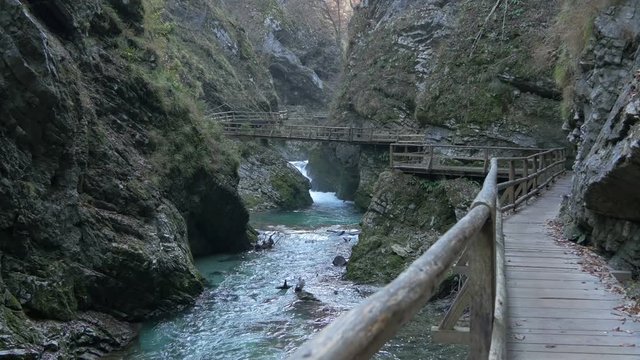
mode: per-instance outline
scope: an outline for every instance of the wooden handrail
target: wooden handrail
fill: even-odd
[[[482,188],[473,202],[469,212],[393,281],[330,324],[291,355],[290,359],[368,359],[407,322],[414,316],[436,291],[450,269],[468,269],[466,281],[440,326],[434,328],[433,338],[442,342],[465,343],[469,345],[470,359],[506,360],[507,300],[505,277],[504,242],[502,231],[502,212],[516,207],[544,187],[564,171],[565,149],[550,149],[528,156],[513,158],[491,158],[489,168]],[[509,162],[510,181],[498,184],[499,162]],[[470,325],[467,329],[454,326],[466,307],[470,308]],[[430,156],[428,164],[422,164],[430,169],[434,145],[429,145],[419,156]],[[523,165],[521,171],[516,171],[516,163],[519,159]],[[394,146],[390,145],[391,162],[393,166]],[[502,204],[506,193],[511,203]],[[545,157],[556,160],[545,165]],[[503,200],[497,199],[501,190]]]

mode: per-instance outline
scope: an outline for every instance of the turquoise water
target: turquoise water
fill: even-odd
[[[363,288],[356,288],[352,283],[342,280],[344,268],[334,267],[331,262],[336,255],[349,256],[351,247],[357,240],[357,224],[362,216],[351,203],[340,201],[331,194],[315,193],[316,203],[308,209],[295,212],[268,212],[252,215],[251,223],[265,234],[275,234],[276,244],[271,250],[233,255],[219,255],[198,259],[195,264],[207,281],[207,288],[193,308],[169,318],[143,325],[138,340],[121,356],[130,359],[281,359],[339,314],[361,301]],[[320,302],[299,300],[292,288],[287,291],[275,289],[286,279],[293,285],[300,276],[306,281],[305,290],[313,294]]]
[[[139,337],[131,347],[109,358],[140,359],[282,359],[340,314],[356,305],[367,295],[378,289],[374,287],[358,285],[342,280],[345,269],[331,265],[336,254],[348,258],[353,244],[357,242],[357,224],[362,216],[351,203],[339,200],[332,194],[312,192],[315,203],[309,209],[292,212],[268,212],[251,215],[251,223],[262,232],[263,238],[273,233],[276,245],[270,250],[233,255],[218,255],[197,260],[196,265],[207,281],[207,287],[193,308],[168,318],[144,324]],[[429,344],[429,328],[441,315],[443,306],[435,304],[426,307],[418,318],[411,323],[376,355],[376,359],[463,359],[466,355],[453,347]],[[300,300],[292,289],[280,290],[276,289],[286,278],[293,285],[300,276],[306,281],[305,289],[320,301]]]

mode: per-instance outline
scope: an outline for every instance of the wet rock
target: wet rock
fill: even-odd
[[[335,266],[340,266],[338,267],[346,266],[347,262],[347,260],[342,256],[339,255],[333,258],[332,264]]]
[[[239,146],[245,147],[245,156],[240,163],[238,192],[249,209],[254,210],[263,210],[276,208],[290,210],[306,207],[314,203],[309,194],[310,182],[301,173],[285,160],[274,150],[265,146],[245,143]]]
[[[0,350],[0,358],[4,359],[19,360],[32,360],[39,359],[40,355],[37,351],[24,349],[11,349],[7,350]]]
[[[316,298],[313,294],[306,291],[300,290],[302,291],[296,292],[296,297],[300,300],[306,302],[320,302],[320,300]]]

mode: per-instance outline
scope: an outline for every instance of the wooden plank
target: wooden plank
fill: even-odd
[[[509,311],[512,317],[533,318],[578,319],[600,319],[617,320],[619,321],[627,317],[623,314],[617,313],[610,309],[585,309],[565,308],[543,309],[535,307],[510,307]]]
[[[507,257],[507,265],[526,265],[537,266],[535,265],[554,267],[562,266],[564,267],[579,268],[581,264],[578,264],[579,259],[575,257],[569,259],[565,258],[555,258],[549,257],[545,258],[533,257]]]
[[[541,352],[545,352],[552,356],[556,353],[569,353],[585,355],[586,354],[600,354],[601,356],[622,355],[640,355],[640,348],[632,343],[627,343],[615,346],[597,345],[573,345],[557,344],[553,343],[545,344],[513,343],[511,345],[511,351]]]
[[[544,299],[560,299],[583,300],[618,300],[619,297],[607,291],[601,290],[586,290],[564,289],[546,289],[540,288],[536,289],[526,288],[516,288],[510,287],[508,292],[509,298],[521,298]]]
[[[570,329],[518,329],[518,334],[535,335],[547,335],[551,336],[574,335],[585,338],[589,337],[610,338],[619,337],[634,338],[638,338],[639,332],[613,331],[589,330],[580,329],[582,330]]]
[[[602,289],[603,285],[599,282],[594,280],[561,280],[555,279],[543,280],[521,279],[517,280],[513,279],[506,282],[510,288],[535,288],[558,289],[580,289],[585,290],[598,289]]]
[[[569,280],[584,281],[597,281],[598,278],[589,274],[564,272],[542,271],[532,273],[528,271],[522,271],[521,268],[507,268],[507,277],[508,281],[513,280],[554,280],[565,281]]]
[[[529,351],[525,352],[521,351],[510,351],[508,358],[510,360],[638,360],[637,355],[611,355],[604,357],[600,354],[587,354],[565,353],[555,352],[552,357],[548,352],[537,352]]]
[[[640,337],[636,336],[601,336],[604,335],[609,335],[600,333],[594,334],[543,334],[527,333],[517,337],[510,337],[507,342],[534,344],[552,344],[575,345],[611,346],[634,345],[640,348]]]
[[[587,319],[535,318],[528,318],[512,317],[510,320],[510,328],[517,333],[519,328],[536,329],[562,329],[571,330],[590,329],[604,331],[613,331],[618,328],[622,330],[635,331],[632,325],[632,322],[624,322],[621,320],[595,319]]]
[[[522,306],[525,307],[536,307],[541,309],[548,308],[565,308],[578,307],[582,309],[605,309],[609,310],[622,304],[622,301],[615,299],[584,300],[566,299],[548,299],[526,298],[510,298],[510,304],[514,307]]]

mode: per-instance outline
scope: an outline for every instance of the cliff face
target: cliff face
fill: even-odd
[[[640,4],[635,1],[622,1],[619,5],[608,8],[593,22],[593,35],[589,41],[581,59],[575,92],[575,115],[569,123],[574,127],[571,136],[578,148],[572,194],[565,205],[564,213],[570,225],[567,230],[569,236],[581,242],[588,241],[611,257],[614,267],[634,270],[636,276],[640,270],[640,194],[636,184],[640,176],[640,101],[638,97],[640,60]]]
[[[552,67],[535,61],[535,55],[559,7],[558,1],[521,1],[494,9],[494,3],[471,1],[464,2],[433,0],[416,2],[397,0],[372,0],[358,10],[352,20],[345,76],[333,113],[337,122],[368,125],[415,128],[425,132],[430,141],[445,143],[481,143],[497,145],[546,146],[562,144],[564,140],[559,128],[559,102],[561,95],[553,83]]]
[[[122,320],[137,321],[190,304],[203,287],[191,256],[245,249],[249,244],[247,229],[248,214],[236,191],[238,163],[214,125],[204,122],[202,113],[208,109],[242,103],[266,110],[277,101],[265,70],[258,66],[246,36],[207,1],[111,0],[26,2],[15,0],[0,0],[0,196],[0,347],[3,355],[34,356],[49,353],[68,358],[99,355],[129,341],[134,330]]]
[[[309,180],[285,160],[280,153],[271,147],[249,143],[243,143],[242,158],[239,169],[240,181],[238,187],[239,193],[247,207],[251,210],[260,210],[275,209],[292,210],[310,206],[313,202],[309,192],[310,186]]]
[[[244,27],[273,78],[274,85],[282,105],[303,106],[309,109],[325,110],[332,96],[341,72],[342,54],[336,41],[328,30],[330,26],[324,22],[319,8],[315,4],[300,0],[289,1],[267,0],[247,0],[242,2],[232,1],[223,1],[226,7]]]
[[[460,144],[543,147],[562,146],[566,144],[565,134],[561,131],[561,92],[554,83],[553,61],[547,61],[545,44],[561,1],[535,1],[501,2],[499,7],[494,9],[495,2],[430,0],[424,1],[372,0],[364,3],[356,11],[350,25],[350,36],[343,81],[337,92],[331,111],[331,121],[343,125],[370,127],[404,128],[411,132],[424,133],[428,142],[439,144]],[[337,172],[352,174],[348,178],[359,179],[356,186],[339,183],[337,187],[354,189],[344,198],[358,198],[365,208],[372,193],[370,184],[376,181],[382,161],[371,161],[376,158],[382,159],[386,149],[380,149],[377,156],[362,156],[357,151],[349,161],[334,161],[340,148],[326,144],[315,156],[343,168]],[[312,160],[309,167],[321,169],[324,164]]]

